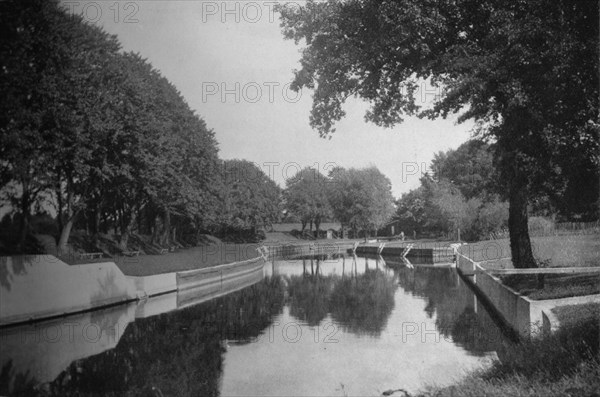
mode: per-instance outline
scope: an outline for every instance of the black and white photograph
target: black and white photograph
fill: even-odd
[[[0,0],[0,396],[287,397],[600,397],[600,0]]]

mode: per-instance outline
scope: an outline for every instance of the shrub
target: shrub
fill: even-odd
[[[600,328],[598,316],[587,318],[574,323],[567,324],[555,333],[538,339],[526,340],[517,345],[508,345],[499,352],[500,362],[487,374],[487,378],[502,378],[508,375],[516,374],[527,377],[538,377],[548,382],[570,374],[583,362],[598,357]]]
[[[486,239],[491,234],[500,232],[507,227],[508,221],[508,202],[501,201],[496,198],[492,201],[484,203],[479,210],[476,223],[477,239]]]
[[[553,233],[555,229],[555,224],[553,220],[549,218],[543,217],[534,216],[529,218],[528,226],[530,233],[538,235],[549,235]]]

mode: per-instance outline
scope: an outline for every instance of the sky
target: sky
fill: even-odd
[[[374,165],[392,181],[392,193],[397,197],[419,185],[419,178],[437,152],[456,148],[470,137],[473,123],[456,125],[455,118],[434,121],[409,118],[395,128],[385,129],[363,121],[368,104],[359,99],[350,98],[345,107],[346,117],[336,125],[337,131],[331,139],[324,139],[308,125],[312,103],[311,90],[304,90],[298,93],[289,89],[294,69],[298,69],[302,47],[284,39],[280,29],[278,15],[273,10],[274,1],[203,1],[199,0],[171,1],[148,0],[144,1],[62,0],[63,4],[69,11],[83,16],[85,20],[103,27],[107,32],[117,35],[125,51],[138,52],[176,86],[188,103],[215,133],[222,159],[245,159],[255,163],[281,186],[302,167],[310,166],[325,174],[334,166],[359,167]],[[423,103],[430,103],[437,91],[423,84],[420,97]],[[288,4],[297,8],[301,2]]]

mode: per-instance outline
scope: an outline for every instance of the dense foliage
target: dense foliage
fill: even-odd
[[[400,123],[406,115],[435,118],[462,111],[458,121],[472,119],[479,123],[481,136],[493,144],[502,182],[509,195],[509,223],[513,261],[517,267],[535,266],[527,226],[529,200],[539,194],[568,190],[580,185],[581,175],[597,176],[598,158],[599,103],[598,2],[594,0],[576,0],[549,2],[541,0],[495,0],[483,2],[468,0],[423,1],[419,0],[332,0],[323,2],[310,1],[298,8],[281,7],[283,35],[305,45],[292,88],[314,88],[311,124],[323,137],[335,132],[334,123],[344,116],[342,105],[349,96],[358,96],[371,103],[366,119],[384,127]],[[425,80],[445,90],[431,108],[422,108],[418,102],[419,83]]]
[[[320,225],[323,221],[330,218],[332,214],[331,207],[329,201],[329,191],[328,187],[330,180],[314,169],[308,167],[301,170],[295,175],[286,181],[285,201],[287,210],[296,216],[300,221],[302,226],[301,231],[303,233],[307,224],[310,224],[310,231],[312,231],[312,225],[314,224],[318,236]]]
[[[455,149],[435,154],[430,167],[432,173],[424,175],[421,179],[421,186],[403,195],[397,202],[396,219],[400,220],[404,229],[414,231],[421,236],[451,236],[455,239],[460,228],[461,238],[471,241],[488,239],[491,234],[504,231],[508,225],[508,197],[499,178],[499,171],[491,152],[491,146],[479,140],[470,140]],[[579,186],[586,199],[575,200],[567,190],[547,195],[541,194],[529,203],[529,229],[534,230],[541,228],[540,222],[552,223],[551,218],[562,221],[583,220],[595,217],[593,212],[581,212],[583,201],[591,208],[598,199],[598,193],[590,192],[589,186]]]
[[[251,235],[255,234],[259,227],[270,225],[278,221],[280,217],[280,206],[281,192],[279,187],[257,166],[251,162],[244,160],[228,160],[223,163],[223,169],[221,175],[221,194],[222,204],[218,213],[220,229],[216,233],[222,236],[229,234],[241,234]]]
[[[59,252],[66,248],[72,228],[87,230],[90,235],[114,232],[123,250],[127,249],[129,236],[134,232],[151,235],[152,243],[167,245],[184,240],[193,240],[201,231],[251,227],[276,219],[279,189],[258,169],[258,179],[231,180],[230,168],[247,168],[245,162],[219,162],[217,144],[213,132],[189,106],[176,88],[145,60],[136,54],[123,52],[117,39],[76,15],[68,15],[55,0],[34,0],[24,2],[12,0],[1,3],[0,22],[0,85],[3,95],[0,105],[0,184],[1,199],[14,210],[3,221],[3,251],[32,251],[26,243],[33,214],[56,213],[56,227],[48,228],[56,232]]]
[[[431,167],[432,173],[421,177],[421,186],[403,195],[397,202],[398,207],[396,215],[406,230],[413,230],[420,236],[434,236],[447,235],[457,238],[459,233],[461,238],[471,241],[485,239],[492,233],[497,232],[507,227],[508,217],[508,204],[503,196],[488,145],[478,141],[472,140],[465,143],[455,150],[437,153],[432,161]]]
[[[372,231],[376,233],[394,214],[394,201],[391,191],[391,181],[375,167],[371,166],[363,169],[346,169],[338,167],[332,170],[330,174],[330,203],[336,218],[345,226],[349,226],[355,230],[362,230],[366,235]]]
[[[364,236],[377,232],[394,214],[394,199],[391,192],[391,181],[375,167],[371,166],[361,169],[337,167],[331,170],[328,176],[324,176],[314,169],[308,168],[303,169],[287,181],[287,188],[285,192],[285,208],[302,222],[302,231],[307,223],[315,224],[318,232],[320,223],[328,218],[336,220],[342,224],[342,229],[351,227],[357,235],[361,232]]]

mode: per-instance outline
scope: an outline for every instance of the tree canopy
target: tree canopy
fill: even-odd
[[[434,118],[460,112],[459,121],[473,119],[479,123],[481,137],[493,143],[503,183],[508,187],[510,208],[509,223],[513,261],[517,267],[535,266],[527,226],[527,203],[538,192],[566,185],[573,168],[572,158],[577,158],[577,167],[592,171],[598,167],[599,89],[597,1],[496,0],[483,2],[472,0],[416,1],[360,0],[318,2],[309,0],[302,8],[280,7],[282,31],[285,37],[305,44],[301,59],[301,69],[296,71],[292,89],[314,88],[310,123],[323,137],[335,132],[334,123],[344,116],[342,105],[349,96],[357,96],[370,102],[371,106],[364,118],[379,125],[390,127],[413,115]],[[426,80],[445,90],[430,108],[420,106],[416,94],[421,80]]]
[[[479,140],[470,140],[453,150],[436,153],[431,163],[432,179],[438,181],[446,180],[454,184],[467,199],[479,196],[485,196],[502,192],[501,185],[498,180],[498,171],[493,162],[493,155],[488,145]]]
[[[20,237],[15,243],[17,251],[23,251],[32,211],[54,206],[60,235],[59,250],[65,249],[72,227],[84,228],[95,235],[113,229],[120,238],[121,248],[126,250],[128,237],[135,230],[153,235],[153,242],[168,244],[183,236],[182,232],[199,231],[216,226],[220,201],[218,148],[213,132],[188,105],[177,89],[148,62],[137,54],[123,52],[117,39],[76,15],[69,15],[56,0],[33,0],[24,2],[12,0],[1,3],[0,87],[4,94],[0,106],[0,176],[2,199],[9,201],[20,216]]]
[[[280,216],[280,202],[281,190],[259,167],[248,160],[224,160],[222,172],[222,213],[221,227],[237,230],[253,229],[261,226],[270,225],[278,220]]]
[[[391,191],[391,181],[375,167],[371,167],[360,169],[352,168],[348,169],[337,167],[330,172],[329,199],[334,215],[343,225],[347,225],[357,230],[370,231],[377,231],[391,218],[394,212],[394,201]]]
[[[331,207],[329,203],[328,189],[329,179],[313,168],[308,167],[301,170],[286,181],[285,200],[287,209],[293,214],[300,219],[303,232],[308,222],[312,232],[312,225],[314,222],[318,234],[320,225],[324,219],[328,219],[332,214]]]

